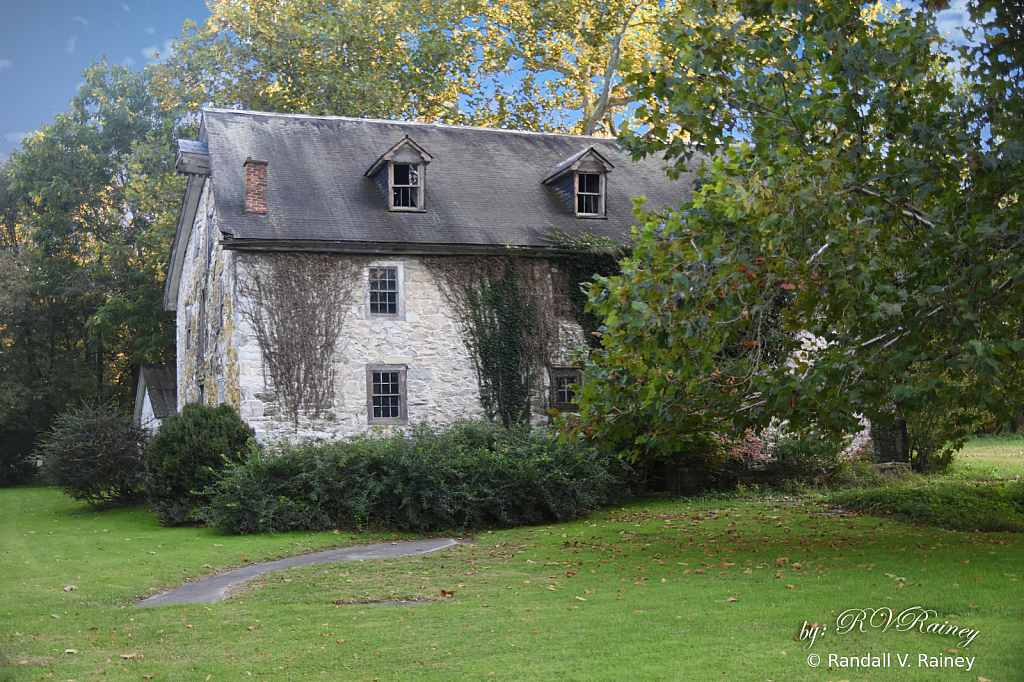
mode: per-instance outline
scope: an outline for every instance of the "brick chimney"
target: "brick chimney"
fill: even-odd
[[[268,162],[255,160],[248,156],[243,165],[245,169],[245,209],[247,213],[260,214],[267,214],[267,170]]]

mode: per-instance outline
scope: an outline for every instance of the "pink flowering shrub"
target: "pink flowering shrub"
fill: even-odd
[[[746,463],[765,462],[773,459],[762,439],[751,431],[747,431],[738,437],[733,437],[723,434],[716,434],[716,438],[720,441],[727,457],[731,460],[738,460]]]

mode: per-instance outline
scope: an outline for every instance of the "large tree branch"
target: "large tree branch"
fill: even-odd
[[[583,135],[592,135],[598,123],[604,116],[608,108],[612,87],[611,81],[615,74],[621,57],[621,42],[630,25],[632,19],[636,12],[642,4],[642,0],[632,3],[620,29],[613,38],[603,80],[602,92],[593,110],[585,112],[583,131]]]

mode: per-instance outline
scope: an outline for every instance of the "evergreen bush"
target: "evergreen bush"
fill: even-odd
[[[209,497],[204,491],[217,480],[219,471],[229,463],[239,463],[253,434],[231,405],[225,403],[213,408],[196,403],[189,403],[179,412],[168,417],[151,443],[146,460],[151,479],[148,491],[155,512],[161,525],[170,526],[188,522],[190,511],[209,502]]]
[[[484,422],[464,422],[442,428],[421,425],[406,433],[396,432],[386,436],[369,435],[338,442],[309,442],[275,445],[262,452],[254,449],[244,463],[230,465],[214,485],[212,503],[201,512],[207,523],[225,532],[248,533],[364,526],[370,524],[421,532],[564,521],[596,509],[617,489],[618,481],[609,471],[618,462],[593,448],[557,442],[519,427],[507,429]]]
[[[129,415],[109,405],[99,404],[72,408],[56,418],[50,431],[42,436],[37,454],[43,461],[42,471],[47,480],[72,498],[97,506],[112,504],[130,504],[144,497],[145,471],[145,452],[148,436],[145,430],[132,424]]]

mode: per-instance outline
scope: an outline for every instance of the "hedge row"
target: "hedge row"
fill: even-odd
[[[563,444],[521,429],[504,429],[485,422],[465,422],[446,427],[420,426],[408,432],[365,436],[338,442],[309,442],[252,448],[245,462],[227,466],[218,482],[209,489],[213,501],[201,512],[207,524],[226,532],[241,534],[363,526],[373,524],[419,532],[564,521],[598,509],[618,487],[620,479],[611,472],[620,466],[617,459],[577,444]]]

